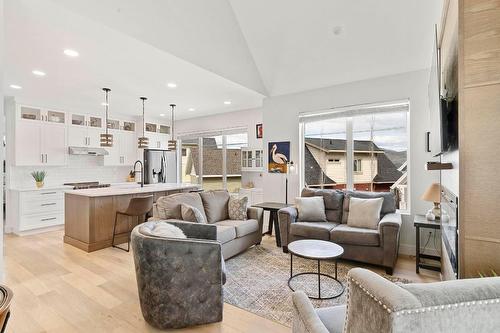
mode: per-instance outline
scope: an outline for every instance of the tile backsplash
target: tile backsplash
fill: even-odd
[[[131,166],[104,166],[104,157],[100,156],[92,156],[68,155],[68,166],[37,166],[33,167],[21,166],[13,166],[10,170],[10,181],[9,188],[23,188],[32,187],[34,182],[30,174],[35,170],[42,170],[46,171],[45,186],[58,186],[64,183],[73,182],[98,181],[102,183],[112,183],[125,182],[127,176],[132,168]]]

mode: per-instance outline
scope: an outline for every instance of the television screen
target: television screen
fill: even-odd
[[[443,153],[452,151],[458,149],[458,104],[456,96],[454,99],[441,99],[441,141],[441,148]]]

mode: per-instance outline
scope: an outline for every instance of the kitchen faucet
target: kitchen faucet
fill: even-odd
[[[134,163],[134,173],[141,173],[141,187],[144,187],[144,169],[142,161],[138,160]],[[136,166],[138,162],[140,165],[140,171],[136,171]]]

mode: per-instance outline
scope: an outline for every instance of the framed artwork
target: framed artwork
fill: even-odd
[[[282,142],[269,142],[268,147],[268,173],[287,173],[287,164],[290,160],[290,141],[284,141]]]
[[[257,124],[256,127],[256,138],[259,139],[263,138],[263,125],[261,124]]]

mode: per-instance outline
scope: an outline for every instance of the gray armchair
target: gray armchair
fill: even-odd
[[[293,323],[293,333],[334,333],[341,332],[386,333],[410,332],[414,333],[441,332],[457,333],[466,332],[496,332],[500,324],[500,277],[459,280],[422,284],[397,285],[366,269],[356,268],[348,273],[348,295],[347,304],[326,308],[314,309],[306,295],[302,292],[293,293],[294,318]]]
[[[401,215],[396,212],[395,199],[393,194],[389,192],[371,192],[330,190],[304,189],[301,194],[303,197],[318,196],[323,196],[325,206],[326,222],[301,222],[296,207],[289,207],[279,210],[278,215],[280,227],[281,242],[283,247],[283,251],[287,253],[287,247],[290,242],[301,239],[317,239],[335,242],[344,248],[343,258],[383,266],[388,274],[392,274],[397,261],[401,223]],[[381,218],[377,229],[354,228],[347,225],[347,219],[349,212],[349,203],[350,197],[371,198],[384,198],[381,214]]]
[[[183,222],[168,222],[182,229],[187,238],[163,238],[145,235],[139,231],[142,226],[152,228],[156,222],[148,222],[134,228],[131,237],[138,289],[142,313],[146,321],[153,326],[161,329],[185,327],[221,321],[223,313],[223,284],[225,280],[224,269],[220,243],[217,239],[216,225]]]

